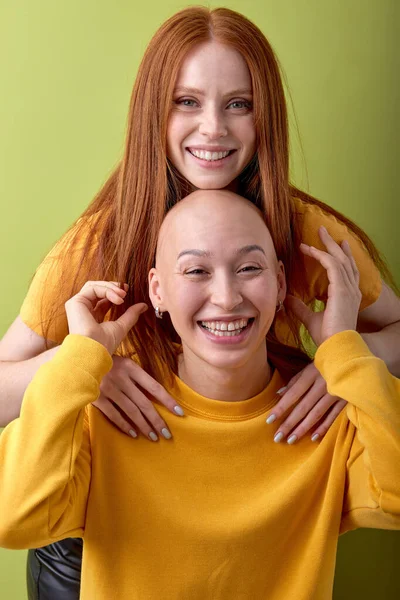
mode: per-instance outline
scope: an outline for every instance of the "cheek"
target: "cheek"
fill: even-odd
[[[184,119],[182,115],[176,113],[172,113],[170,117],[168,122],[167,133],[167,154],[170,159],[170,154],[173,155],[178,151],[182,142],[185,137],[188,127],[187,119]]]
[[[253,301],[258,310],[263,321],[268,321],[274,317],[276,310],[278,290],[277,282],[275,278],[271,280],[268,277],[267,280],[260,285],[255,287],[253,291]]]
[[[256,133],[253,116],[249,116],[249,118],[245,120],[245,119],[240,123],[240,127],[238,129],[238,134],[245,145],[247,150],[248,150],[249,154],[253,155],[256,149]]]
[[[167,293],[165,305],[169,312],[173,322],[180,323],[191,320],[202,304],[202,297],[201,290],[191,282],[177,281],[170,286]]]

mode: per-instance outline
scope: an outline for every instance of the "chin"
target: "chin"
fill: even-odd
[[[193,178],[189,180],[196,189],[205,190],[213,190],[224,189],[228,187],[232,182],[236,178],[224,178],[218,177],[220,178]]]

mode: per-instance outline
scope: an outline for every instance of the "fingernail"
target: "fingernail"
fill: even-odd
[[[163,428],[161,431],[162,434],[165,439],[170,439],[172,438],[172,434],[170,432],[167,428]]]
[[[316,433],[311,437],[311,441],[313,442],[317,441],[320,437],[321,436],[317,433]]]
[[[266,420],[267,425],[268,424],[272,424],[276,419],[276,415],[275,414],[271,414]]]
[[[276,393],[281,395],[282,394],[286,391],[287,387],[288,386],[283,386],[285,387],[280,388]]]
[[[184,416],[184,414],[185,414],[183,410],[179,405],[175,405],[173,409],[175,413],[179,416]]]
[[[291,444],[295,443],[297,439],[297,435],[293,435],[295,434],[291,435],[287,440],[287,443],[290,444]]]
[[[158,436],[154,432],[150,432],[148,435],[151,440],[155,442],[156,441],[158,440]]]
[[[135,430],[131,429],[129,431],[129,435],[133,438],[137,438],[137,434]]]
[[[285,435],[281,432],[280,432],[276,434],[274,438],[274,442],[279,443],[282,439],[284,436]]]

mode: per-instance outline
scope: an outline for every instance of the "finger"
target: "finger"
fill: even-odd
[[[109,400],[101,394],[97,401],[93,402],[93,405],[97,408],[115,425],[123,432],[133,438],[137,438],[137,433],[135,429],[129,422],[125,420],[121,414]]]
[[[354,277],[352,264],[349,258],[349,251],[351,257],[351,249],[349,244],[347,240],[343,242],[339,245],[330,235],[325,227],[321,226],[319,229],[319,236],[323,244],[324,244],[330,255],[335,257],[342,265],[346,272],[349,278],[350,282],[354,282]],[[348,252],[345,252],[343,245],[347,246]]]
[[[325,416],[333,405],[337,402],[337,398],[332,396],[329,394],[325,394],[309,411],[299,423],[291,430],[289,435],[284,434],[289,444],[292,444],[299,440],[317,423]]]
[[[132,379],[133,383],[139,385],[145,393],[163,405],[174,414],[180,416],[184,416],[184,412],[181,406],[177,402],[165,389],[165,388],[149,375],[138,365],[134,361],[130,361],[130,365],[127,365],[129,377]]]
[[[338,416],[340,414],[347,404],[346,400],[341,399],[334,404],[324,420],[317,428],[313,433],[311,437],[312,441],[318,441],[322,439]]]
[[[112,400],[134,424],[139,431],[149,440],[155,442],[159,441],[159,436],[154,430],[154,428],[149,424],[140,410],[127,396],[118,390],[114,390],[113,393]]]
[[[283,395],[271,411],[266,421],[269,424],[282,417],[284,413],[298,401],[312,386],[318,377],[322,380],[322,378],[314,365],[311,363],[290,381]],[[292,380],[295,379],[295,382],[291,385]]]
[[[314,384],[285,419],[280,425],[274,436],[274,440],[278,442],[287,437],[294,429],[320,401],[322,397],[326,394],[326,387],[325,383],[322,379],[318,379]],[[328,407],[326,406],[325,413]]]
[[[145,312],[148,308],[145,303],[138,303],[128,308],[114,323],[119,329],[119,333],[116,337],[116,347],[120,346],[119,345],[128,333],[137,322],[141,314]]]
[[[324,226],[320,226],[318,231],[320,239],[323,244],[330,255],[336,258],[340,263],[345,264],[347,257],[342,248],[332,237]]]
[[[344,252],[348,258],[351,265],[352,271],[354,278],[355,284],[359,285],[360,274],[358,269],[357,264],[353,256],[350,245],[346,239],[342,244],[342,248]]]
[[[144,436],[153,441],[156,441],[158,437],[157,433],[166,439],[171,439],[172,435],[166,423],[161,417],[149,399],[138,389],[134,387],[134,393],[131,393],[129,397],[119,390],[113,390],[112,399],[138,428]]]
[[[335,286],[335,289],[345,289],[354,287],[352,283],[353,275],[349,276],[349,275],[344,264],[334,256],[313,246],[307,246],[302,243],[300,248],[303,253],[317,260],[326,270],[329,283]],[[351,270],[349,263],[346,267]]]
[[[125,289],[121,288],[119,283],[114,282],[104,281],[87,281],[80,291],[74,298],[84,298],[92,303],[92,307],[96,305],[97,301],[106,298],[111,302],[115,304],[122,304],[127,293]]]

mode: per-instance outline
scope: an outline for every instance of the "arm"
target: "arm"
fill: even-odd
[[[0,427],[4,427],[19,415],[23,396],[28,385],[39,367],[55,355],[58,348],[52,343],[53,348],[46,351],[45,341],[41,336],[34,332],[18,317],[13,323],[0,342]]]
[[[101,379],[112,367],[112,354],[120,344],[146,306],[142,304],[131,307],[115,322],[99,323],[96,319],[96,304],[105,297],[115,304],[123,303],[126,292],[115,284],[105,282],[95,283],[89,282],[79,293],[66,303],[69,329],[73,335],[68,336],[52,360],[40,368],[26,392],[19,418],[10,423],[0,439],[0,544],[13,549],[41,545],[70,536],[83,536],[84,526],[91,471],[90,438],[85,419],[85,407],[99,396]]]
[[[315,342],[319,345],[315,359],[315,364],[327,383],[329,392],[344,398],[348,402],[347,415],[357,430],[349,451],[347,463],[347,483],[344,512],[349,521],[343,524],[343,530],[352,526],[367,526],[393,528],[400,528],[400,381],[390,374],[384,362],[370,353],[367,346],[355,330],[361,296],[359,288],[359,273],[349,246],[345,241],[340,248],[326,232],[321,231],[321,237],[326,247],[326,252],[302,244],[302,251],[317,260],[326,270],[329,281],[327,304],[323,313],[314,313],[296,298],[294,304]],[[338,442],[344,450],[346,442],[338,438]]]
[[[357,329],[361,333],[364,340],[373,354],[384,360],[390,372],[397,377],[400,377],[400,300],[384,282],[382,285],[382,291],[377,301],[370,306],[359,313],[358,325]]]
[[[168,440],[170,435],[167,424],[159,415],[153,404],[137,386],[146,391],[167,407],[174,415],[181,415],[182,411],[166,390],[149,376],[131,359],[115,356],[112,371],[102,382],[100,395],[95,404],[103,413],[127,435],[137,435],[130,421],[150,440],[149,432],[154,431]],[[28,385],[40,366],[52,358],[60,347],[53,342],[48,342],[52,349],[46,350],[45,339],[29,328],[19,316],[10,327],[0,342],[0,427],[4,427],[19,415],[23,396]],[[126,419],[120,411],[113,404],[118,405],[131,420]]]
[[[112,359],[100,344],[79,336],[69,336],[54,358],[40,368],[25,394],[20,417],[7,426],[0,438],[0,545],[11,548],[41,546],[68,536],[82,536],[90,478],[90,446],[88,432],[84,422],[85,412],[84,407],[98,397],[101,377],[111,368]]]
[[[390,374],[383,361],[373,356],[359,335],[353,331],[345,331],[332,336],[320,346],[316,353],[315,364],[327,382],[329,392],[348,400],[347,416],[356,428],[356,436],[353,442],[348,462],[347,485],[342,530],[360,527],[400,528],[400,381]]]

